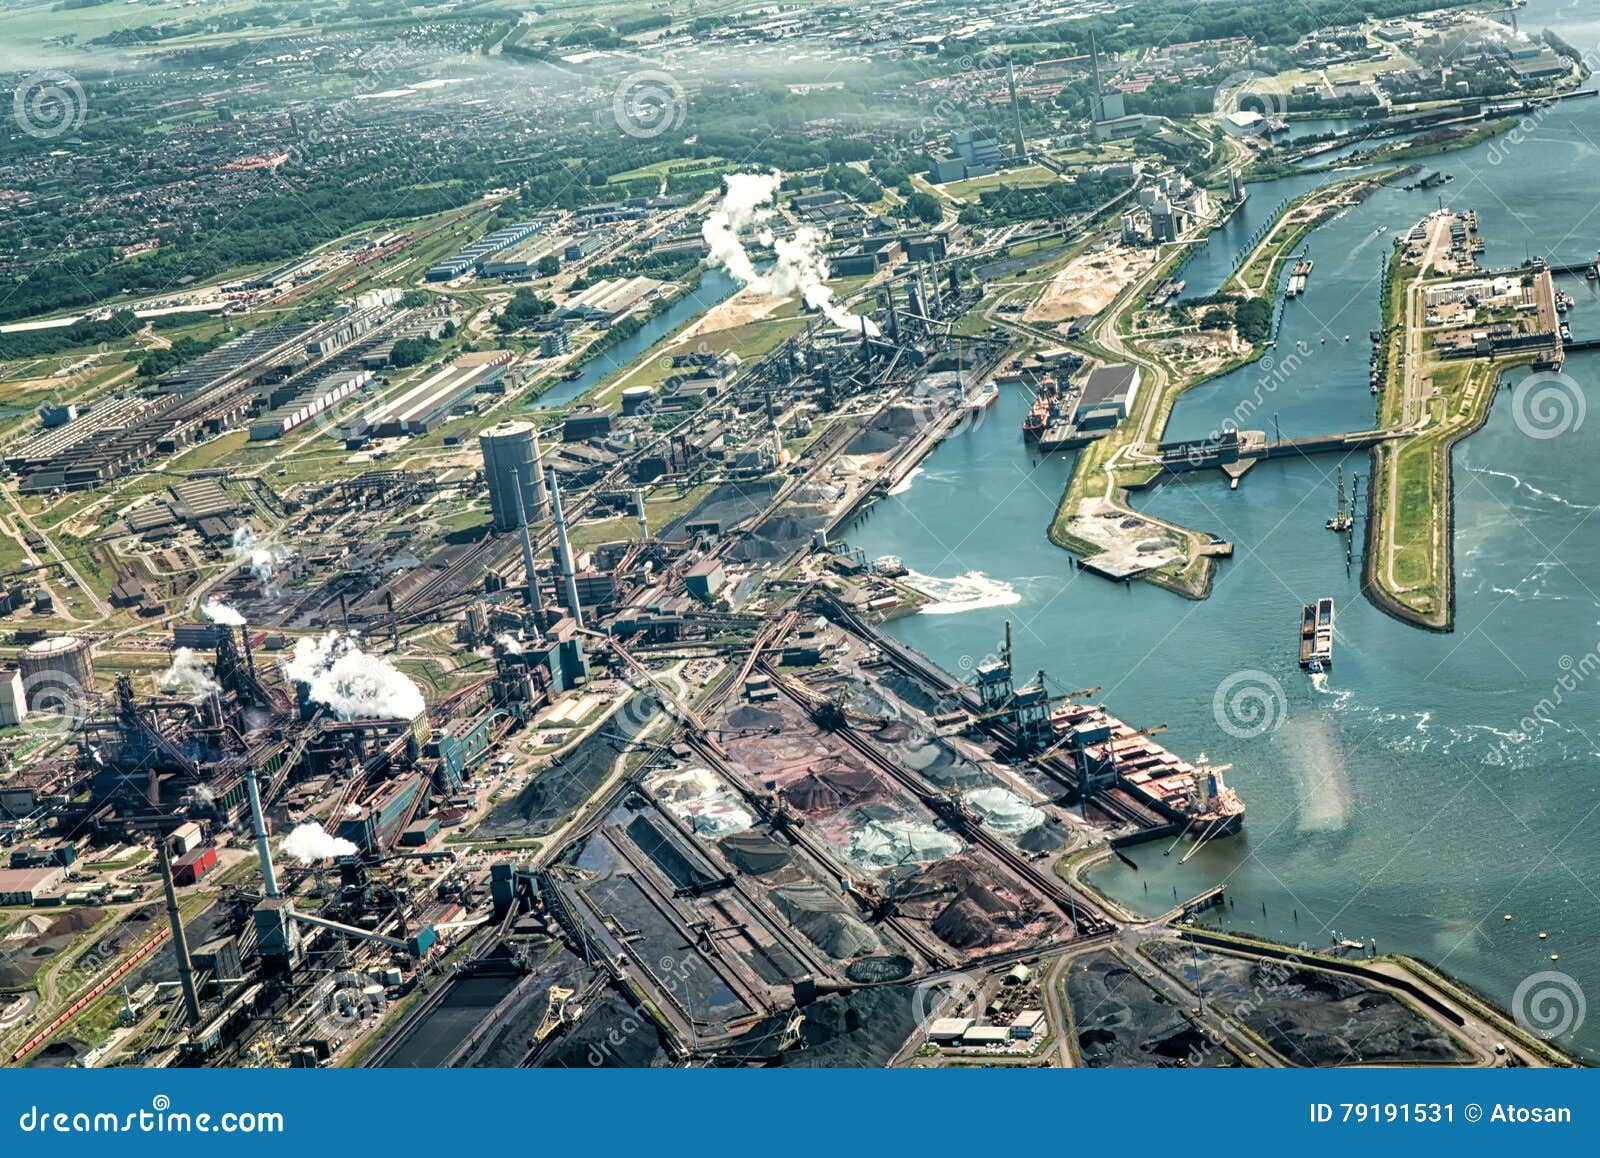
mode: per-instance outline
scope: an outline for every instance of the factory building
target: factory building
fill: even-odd
[[[0,870],[0,905],[13,906],[34,905],[63,879],[66,869],[60,866],[37,868]]]
[[[341,372],[321,378],[303,392],[279,401],[276,393],[269,400],[274,408],[251,423],[249,435],[251,441],[276,439],[344,402],[374,379],[371,370]]]
[[[543,475],[537,429],[532,423],[506,420],[480,433],[480,444],[494,525],[499,530],[511,530],[520,526],[517,494],[520,488],[522,509],[529,521],[545,517],[549,500]]]
[[[1093,370],[1084,381],[1074,420],[1075,424],[1083,429],[1106,429],[1114,426],[1128,416],[1142,380],[1139,368],[1133,365],[1117,363],[1100,366]]]
[[[390,437],[425,434],[438,426],[464,401],[503,373],[510,360],[510,352],[500,352],[487,361],[470,355],[438,371],[389,400],[359,416],[340,430],[347,442],[369,437]]]
[[[604,279],[569,297],[556,311],[557,318],[575,317],[608,326],[624,316],[635,311],[662,288],[664,282],[642,275],[629,278]]]
[[[449,281],[480,270],[486,259],[522,241],[542,229],[542,223],[529,221],[518,223],[490,233],[450,258],[431,267],[424,273],[427,281]]]
[[[483,260],[478,271],[480,277],[491,278],[524,279],[538,275],[541,261],[552,257],[558,266],[573,239],[565,235],[536,236]]]

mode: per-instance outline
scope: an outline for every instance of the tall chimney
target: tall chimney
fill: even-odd
[[[517,486],[513,488],[516,511],[526,574],[528,602],[531,610],[537,613],[540,607],[540,601],[533,552],[523,494],[523,479],[520,467],[517,472]]]
[[[557,474],[552,467],[547,473],[547,477],[558,542],[558,557],[568,612],[578,627],[584,626],[575,578],[575,565],[569,539],[563,505],[561,499]]]
[[[257,769],[252,765],[247,769],[246,782],[254,838],[257,847],[263,881],[264,894],[268,897],[278,897],[279,893],[267,835],[259,789]]]
[[[201,1008],[192,965],[177,898],[166,835],[159,835],[156,842],[175,954],[188,1022],[191,1026],[198,1027],[201,1017]]]

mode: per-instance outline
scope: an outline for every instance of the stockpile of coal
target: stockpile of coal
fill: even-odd
[[[931,692],[920,682],[895,668],[878,674],[878,678],[894,695],[927,715],[937,715],[957,705],[955,698],[942,699]]]
[[[847,960],[880,951],[882,944],[876,933],[853,914],[850,903],[842,896],[816,883],[796,883],[771,890],[771,898],[791,924],[825,953],[836,960]]]
[[[545,835],[564,821],[597,789],[614,767],[624,748],[622,741],[630,740],[647,721],[641,713],[624,710],[612,715],[597,733],[584,740],[572,751],[540,771],[515,799],[497,806],[479,827],[476,834],[484,836]]]
[[[710,1064],[717,1067],[846,1068],[883,1068],[918,1028],[914,985],[882,985],[844,995],[830,995],[803,1007],[798,1039],[791,1041],[787,1033],[791,1016],[786,1012],[758,1023],[749,1031],[717,1054]]]
[[[895,953],[880,956],[866,957],[850,963],[845,971],[849,980],[861,983],[883,983],[901,980],[909,976],[914,968],[914,962],[909,958]]]
[[[80,1040],[71,1038],[53,1040],[34,1054],[26,1064],[26,1068],[50,1069],[71,1067],[89,1049],[88,1045]]]
[[[741,562],[753,563],[768,562],[783,559],[811,539],[815,530],[825,524],[827,517],[824,513],[798,515],[785,506],[763,523],[737,544],[731,552],[732,557]]]
[[[684,538],[686,524],[715,521],[726,531],[757,514],[771,501],[779,486],[776,480],[762,480],[749,483],[728,483],[717,487],[687,515],[671,523],[662,534],[669,541]]]
[[[765,833],[751,830],[729,836],[718,842],[725,856],[743,873],[754,875],[763,875],[777,871],[792,863],[792,854],[789,847]]]
[[[897,900],[903,911],[931,922],[934,933],[952,947],[963,949],[986,948],[1009,940],[1025,929],[1031,919],[1023,905],[984,864],[964,858],[953,858],[930,865],[904,882],[897,891]]]
[[[1454,1061],[1464,1056],[1445,1031],[1385,992],[1356,977],[1267,960],[1261,961],[1163,943],[1152,946],[1152,954],[1173,972],[1193,981],[1197,962],[1207,1002],[1247,1025],[1290,1063],[1312,1067]]]
[[[1179,1066],[1232,1067],[1239,1063],[1227,1049],[1214,1045],[1180,1010],[1142,980],[1125,964],[1108,952],[1098,952],[1071,963],[1066,986],[1083,1063],[1090,1068],[1149,1068]]]
[[[594,1003],[577,1024],[552,1041],[542,1050],[534,1064],[538,1068],[646,1068],[664,1063],[666,1058],[657,1026],[645,1011],[632,1007],[613,990],[607,989]]]
[[[15,935],[0,943],[0,987],[15,989],[31,987],[38,971],[52,963],[52,959],[83,933],[92,928],[106,915],[102,909],[73,907],[47,916],[32,913],[26,919],[31,929],[48,924],[47,928],[21,935]]]
[[[627,827],[628,836],[667,876],[677,888],[682,888],[708,883],[715,878],[689,859],[681,849],[643,815],[636,817]]]
[[[176,982],[179,976],[176,954],[172,941],[169,937],[135,970],[129,983],[130,989],[136,990],[148,982]],[[186,940],[191,949],[232,932],[230,909],[215,903],[193,919],[185,921]],[[142,942],[168,921],[163,908],[152,905],[141,908],[128,922],[140,921],[145,927],[133,935]],[[128,924],[130,933],[139,926]]]
[[[913,737],[899,751],[905,764],[943,788],[957,787],[963,789],[992,785],[995,779],[938,737]]]
[[[781,714],[775,711],[753,705],[743,704],[729,710],[724,717],[728,726],[743,731],[759,732],[782,726],[783,718]]]
[[[829,813],[877,799],[882,795],[882,784],[871,771],[841,766],[810,770],[798,780],[784,789],[782,794],[786,802],[795,809],[815,815]]]

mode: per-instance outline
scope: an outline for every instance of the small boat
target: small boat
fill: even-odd
[[[1375,231],[1376,234],[1381,235],[1387,232],[1389,228],[1386,224],[1378,226]]]
[[[976,412],[987,409],[999,397],[999,388],[996,382],[991,381],[988,385],[976,393],[963,395],[963,404],[967,410]]]
[[[1331,668],[1333,660],[1334,620],[1334,604],[1332,598],[1322,597],[1315,602],[1303,605],[1299,657],[1300,666],[1310,671],[1320,671]]]

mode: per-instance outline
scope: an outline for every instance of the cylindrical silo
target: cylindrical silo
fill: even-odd
[[[506,420],[480,433],[480,442],[494,526],[500,530],[514,530],[519,524],[516,490],[520,484],[523,504],[528,520],[540,519],[547,513],[548,497],[541,466],[537,430],[532,423]]]

